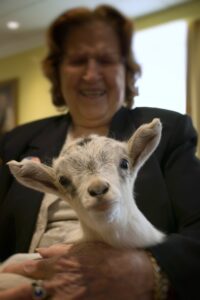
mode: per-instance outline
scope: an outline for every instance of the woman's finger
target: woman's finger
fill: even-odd
[[[36,251],[44,258],[49,258],[53,256],[61,255],[66,254],[66,253],[72,246],[72,244],[56,244],[51,246],[46,248],[47,247],[37,248]]]
[[[61,268],[57,262],[60,257],[61,256],[54,256],[54,257],[36,260],[28,261],[24,262],[23,266],[23,270],[24,274],[22,274],[31,278],[38,279],[47,279],[52,277],[56,272],[60,272],[61,270]]]

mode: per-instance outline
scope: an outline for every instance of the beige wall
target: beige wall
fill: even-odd
[[[0,81],[3,81],[13,79],[18,79],[18,88],[17,111],[17,120],[18,124],[20,124],[47,116],[57,114],[56,110],[51,103],[51,100],[49,90],[50,86],[48,82],[44,77],[41,70],[40,63],[45,53],[44,47],[43,48],[35,49],[9,57],[0,60]]]
[[[174,6],[161,12],[159,12],[153,13],[143,17],[137,18],[135,21],[135,26],[136,30],[141,30],[149,27],[158,25],[162,23],[168,22],[180,19],[187,19],[188,21],[200,18],[200,1],[198,0],[194,0],[192,1],[178,6]]]

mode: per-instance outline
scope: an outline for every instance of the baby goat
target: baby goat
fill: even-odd
[[[103,241],[115,247],[146,247],[160,242],[164,239],[165,235],[156,229],[145,217],[137,207],[133,197],[133,187],[138,171],[156,148],[160,140],[162,127],[159,119],[154,119],[151,123],[142,125],[136,131],[127,142],[120,142],[110,138],[101,136],[93,135],[75,140],[65,147],[58,158],[53,161],[53,166],[51,167],[28,160],[22,162],[10,161],[8,164],[11,171],[18,181],[26,186],[42,192],[55,194],[69,203],[69,204],[76,212],[79,218],[82,230],[82,240],[92,240]]]

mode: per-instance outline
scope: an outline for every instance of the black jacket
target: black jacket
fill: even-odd
[[[138,126],[144,123],[150,122],[155,117],[160,118],[163,125],[162,139],[156,151],[144,165],[139,173],[136,183],[135,193],[137,205],[149,220],[158,228],[168,234],[168,238],[164,243],[150,248],[150,250],[156,258],[161,267],[165,270],[177,294],[177,299],[192,300],[200,299],[199,283],[200,279],[200,162],[195,156],[197,137],[189,117],[170,111],[151,108],[137,108],[133,110],[122,108],[114,117],[110,129],[109,136],[119,140],[126,140]],[[18,127],[1,138],[0,146],[0,256],[2,260],[14,253],[21,252],[27,252],[32,238],[39,209],[43,198],[43,194],[24,187],[14,180],[5,164],[8,161],[14,159],[19,161],[28,156],[37,156],[44,162],[50,162],[53,157],[57,156],[64,142],[68,127],[71,121],[69,115],[53,117],[34,122]]]

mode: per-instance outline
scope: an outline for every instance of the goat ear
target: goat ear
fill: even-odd
[[[58,191],[55,182],[55,175],[53,169],[41,163],[37,163],[29,160],[25,160],[21,162],[18,162],[13,160],[7,163],[9,167],[11,172],[17,180],[19,182],[27,187],[34,189],[41,192],[45,192],[49,193],[58,194]]]
[[[145,124],[139,127],[136,131],[128,141],[128,147],[129,155],[131,160],[132,168],[135,169],[135,167],[138,171],[141,167],[151,155],[158,145],[160,141],[162,128],[162,125],[159,119],[155,118],[156,119],[153,119],[151,123]]]

